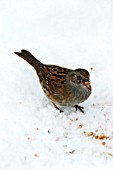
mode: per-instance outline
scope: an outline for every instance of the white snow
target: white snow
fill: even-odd
[[[0,0],[0,170],[53,170],[98,169],[113,169],[113,1],[111,0],[37,0]],[[67,109],[61,114],[56,110],[44,94],[39,83],[38,78],[34,70],[30,65],[14,54],[14,51],[19,51],[22,49],[28,49],[33,55],[44,63],[58,65],[74,69],[77,68],[83,68],[88,69],[91,75],[92,93],[91,97],[80,105],[85,107],[85,115],[71,108]],[[103,132],[107,138],[101,140],[94,137],[101,136]],[[93,136],[88,136],[89,132],[94,132]]]

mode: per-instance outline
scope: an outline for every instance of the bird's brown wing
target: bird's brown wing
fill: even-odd
[[[52,101],[56,101],[60,104],[62,103],[62,99],[63,101],[66,97],[66,95],[69,95],[69,90],[67,88],[66,81],[66,77],[69,71],[70,71],[72,70],[68,69],[62,67],[51,65],[44,65],[43,72],[44,72],[43,76],[44,74],[43,80],[40,79],[41,84],[43,89],[46,94]]]

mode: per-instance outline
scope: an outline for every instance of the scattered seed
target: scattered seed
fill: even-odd
[[[73,154],[75,153],[75,150],[73,150],[68,153]]]
[[[83,124],[81,124],[77,127],[80,128],[84,127],[83,126]]]
[[[83,131],[84,134],[86,134],[86,131]]]
[[[102,142],[102,145],[106,145],[106,143],[104,142]]]
[[[38,157],[40,156],[36,153],[35,152],[34,157]]]
[[[94,133],[93,132],[89,132],[88,135],[89,136],[93,136]]]
[[[69,125],[72,125],[73,121],[74,120],[70,119]]]
[[[89,68],[92,70],[95,68],[91,67]]]
[[[98,139],[103,140],[104,139],[108,139],[110,137],[105,136],[103,132],[98,138]]]
[[[97,136],[96,134],[95,139],[98,139],[98,135]]]
[[[48,131],[49,135],[51,132],[49,129]]]

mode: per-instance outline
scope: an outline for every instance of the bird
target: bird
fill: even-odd
[[[62,112],[62,110],[58,107],[63,106],[69,106],[73,107],[77,110],[82,111],[80,112],[84,113],[84,107],[80,107],[82,106],[78,105],[86,100],[87,100],[90,95],[92,91],[90,80],[90,76],[89,72],[85,69],[81,68],[78,68],[74,70],[70,69],[55,65],[49,64],[44,64],[36,58],[28,51],[24,49],[22,49],[21,52],[13,52],[17,55],[22,58],[26,61],[35,69],[37,74],[39,78],[40,83],[44,92],[49,99],[53,104],[55,108]]]

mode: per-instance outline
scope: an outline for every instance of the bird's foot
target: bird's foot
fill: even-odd
[[[85,108],[78,105],[74,105],[74,107],[76,110],[76,112],[78,108],[83,114],[84,112],[83,108],[84,109]]]
[[[52,102],[54,106],[57,110],[59,110],[60,113],[64,112],[58,108],[55,104],[55,103]]]

